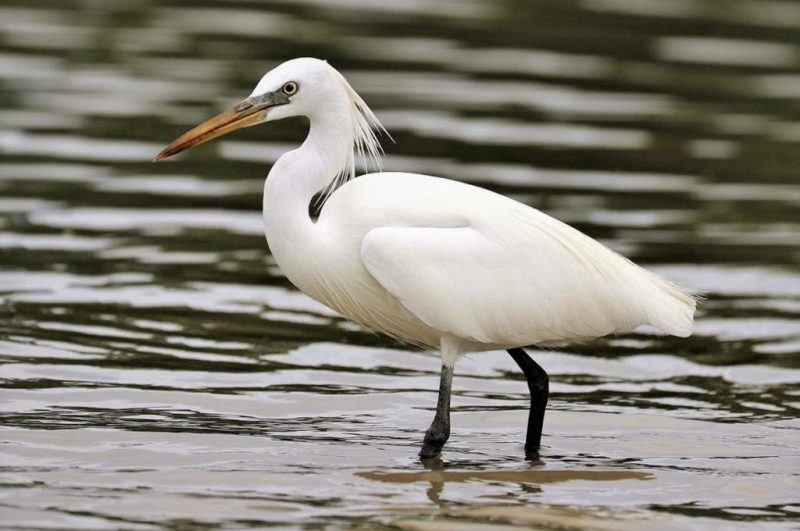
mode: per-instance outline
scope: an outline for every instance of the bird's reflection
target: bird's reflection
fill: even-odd
[[[429,484],[426,494],[430,501],[441,507],[448,503],[441,498],[446,482],[462,482],[464,479],[459,476],[448,478],[446,471],[448,467],[440,455],[434,456],[436,457],[420,459],[422,466],[430,473],[424,474]],[[526,494],[540,494],[542,490],[539,484],[520,481],[519,484],[522,491]],[[545,463],[540,456],[533,459],[528,459],[526,469],[531,471],[543,467]]]
[[[429,482],[429,486],[426,493],[429,500],[441,507],[444,502],[440,499],[444,488],[445,478],[443,473],[445,466],[440,454],[431,458],[424,458],[420,460],[423,466],[431,472]]]

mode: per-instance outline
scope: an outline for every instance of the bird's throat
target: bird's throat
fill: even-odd
[[[297,149],[283,155],[272,168],[265,184],[263,206],[265,233],[272,253],[279,267],[289,276],[289,280],[304,291],[305,279],[299,277],[297,272],[307,271],[306,264],[296,263],[301,256],[307,256],[300,249],[321,249],[320,240],[324,238],[309,212],[309,206],[318,193],[328,188],[352,156],[353,140],[347,129],[350,124],[348,115],[343,114],[337,119],[311,119],[309,133],[304,143]]]

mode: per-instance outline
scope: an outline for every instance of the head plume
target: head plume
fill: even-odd
[[[335,178],[322,194],[323,201],[340,186],[356,176],[356,155],[361,158],[364,168],[368,171],[371,163],[373,171],[380,171],[383,150],[375,132],[383,133],[391,139],[391,137],[370,108],[350,85],[341,73],[331,67],[335,79],[343,86],[350,102],[350,114],[352,129],[349,133],[352,139],[352,147],[348,154],[344,164],[337,174]]]

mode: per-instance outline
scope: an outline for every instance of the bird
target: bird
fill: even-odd
[[[524,453],[527,459],[539,458],[545,411],[549,396],[549,375],[523,348],[560,346],[633,330],[647,324],[663,334],[689,337],[700,295],[642,268],[574,228],[534,208],[497,193],[453,179],[409,173],[376,171],[356,177],[356,156],[371,159],[378,170],[382,149],[377,135],[388,134],[370,108],[340,72],[323,59],[297,58],[281,64],[264,75],[248,98],[178,137],[154,158],[157,162],[237,129],[291,117],[307,117],[309,132],[301,146],[282,155],[270,169],[264,186],[263,217],[268,247],[283,274],[301,291],[350,320],[405,343],[441,352],[441,366],[438,401],[433,421],[425,433],[419,454],[423,460],[439,456],[450,435],[450,404],[455,363],[464,354],[505,349],[524,374],[531,394]],[[324,202],[316,217],[309,210],[322,194]]]

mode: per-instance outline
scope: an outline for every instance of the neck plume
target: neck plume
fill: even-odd
[[[372,168],[379,169],[382,151],[374,129],[385,132],[373,113],[338,72],[333,71],[338,89],[329,98],[308,115],[310,126],[308,135],[301,147],[282,156],[273,167],[265,185],[264,204],[264,217],[267,236],[271,246],[276,246],[275,255],[283,254],[277,247],[286,240],[296,244],[311,238],[314,231],[314,222],[309,215],[309,206],[314,196],[321,191],[323,202],[341,185],[355,177],[355,160],[357,155],[362,157],[367,168],[371,159]]]
[[[327,112],[324,108],[315,116],[310,117],[312,122],[312,130],[309,135],[310,139],[313,132],[315,119],[327,122],[332,116],[339,121],[338,134],[342,135],[345,146],[345,156],[329,185],[325,189],[323,195],[323,201],[340,186],[356,176],[356,170],[355,163],[357,155],[361,158],[366,172],[372,166],[373,171],[380,171],[383,151],[377,136],[376,131],[391,137],[365,102],[355,91],[338,71],[332,70],[333,75],[344,90],[344,97],[341,108],[337,113]]]

